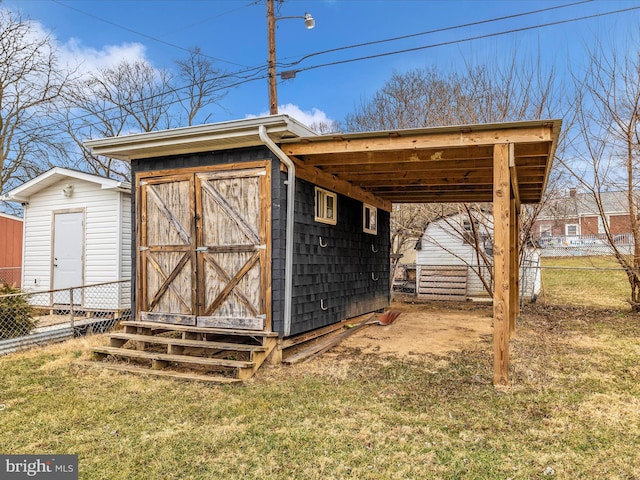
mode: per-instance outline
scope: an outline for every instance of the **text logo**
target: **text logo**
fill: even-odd
[[[78,459],[77,455],[0,455],[0,477],[4,480],[36,479],[57,480],[78,480]]]

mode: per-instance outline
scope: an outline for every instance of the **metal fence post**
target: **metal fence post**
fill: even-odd
[[[74,291],[72,287],[70,290],[70,297],[69,295],[70,301],[70,326],[73,331],[74,328],[74,300],[73,295]]]

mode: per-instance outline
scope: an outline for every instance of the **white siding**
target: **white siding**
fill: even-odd
[[[458,215],[433,222],[427,226],[421,240],[421,249],[416,252],[417,278],[420,278],[420,270],[426,266],[472,265],[475,269],[469,268],[467,283],[467,296],[487,296],[488,294],[476,272],[478,263],[474,247],[464,242],[460,235],[447,222],[459,225],[462,217]],[[530,249],[526,251],[525,265],[520,269],[521,289],[521,294],[528,299],[540,292],[539,256],[537,251]],[[480,233],[492,233],[493,225],[493,219],[490,217],[481,222]],[[480,267],[480,272],[484,274],[488,284],[490,277],[485,267]],[[483,231],[482,224],[486,224],[490,230],[486,232]]]
[[[128,271],[130,276],[130,255],[124,256],[120,255],[124,240],[121,236],[130,239],[130,212],[127,217],[128,227],[119,225],[123,210],[130,208],[121,205],[120,197],[124,196],[130,203],[130,196],[113,190],[103,190],[99,184],[73,178],[69,178],[40,191],[29,199],[29,204],[25,209],[25,225],[23,271],[23,284],[26,290],[47,290],[51,288],[52,264],[52,225],[54,213],[80,209],[84,210],[84,268],[83,277],[85,285],[121,280],[120,275]],[[100,292],[97,286],[92,292],[90,288],[84,295],[84,308],[118,308],[118,294],[107,292],[105,286]],[[73,194],[67,199],[62,194],[62,188],[68,183],[73,184]],[[120,258],[127,258],[128,266],[120,266]],[[114,299],[106,301],[112,294]]]
[[[462,216],[457,215],[430,223],[425,230],[421,240],[421,250],[417,251],[416,256],[417,274],[419,279],[421,267],[426,266],[473,265],[477,270],[478,261],[473,247],[464,241],[454,228],[446,222],[461,224]],[[467,296],[486,296],[487,294],[480,279],[475,271],[470,268],[467,283]],[[485,266],[480,269],[485,272]]]
[[[127,193],[120,193],[121,222],[120,255],[121,255],[120,266],[121,270],[120,275],[120,279],[125,280],[131,280],[132,272],[132,244],[131,246],[132,226],[131,195]],[[121,308],[126,309],[131,308],[131,282],[121,285]]]

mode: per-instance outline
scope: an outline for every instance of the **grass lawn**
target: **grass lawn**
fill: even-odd
[[[427,356],[416,362],[340,347],[314,361],[290,367],[267,367],[243,386],[215,386],[125,375],[80,365],[90,344],[104,344],[104,337],[98,336],[0,358],[0,426],[0,451],[4,454],[78,453],[81,479],[543,479],[628,479],[637,478],[640,461],[640,322],[639,316],[574,308],[555,308],[536,305],[525,309],[512,345],[512,387],[497,389],[492,386],[492,342],[488,339],[479,341],[473,348],[443,357]]]
[[[579,305],[621,309],[630,309],[629,305],[626,301],[630,296],[630,289],[626,274],[612,257],[596,256],[592,257],[564,257],[560,258],[550,257],[542,258],[542,276],[543,300],[550,304],[563,305]]]

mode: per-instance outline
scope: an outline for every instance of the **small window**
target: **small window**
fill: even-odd
[[[540,224],[539,229],[540,227],[540,236],[543,237],[550,237],[552,234],[552,225],[546,224]]]
[[[363,204],[363,232],[371,234],[377,234],[377,208],[367,204]]]
[[[479,222],[475,219],[473,223],[473,227],[469,220],[463,219],[462,223],[462,227],[463,231],[462,230],[463,243],[474,245],[476,244],[475,234],[478,230],[479,226]]]
[[[578,236],[579,234],[579,226],[576,224],[568,224],[566,225],[565,226],[566,236]]]
[[[315,189],[315,221],[335,225],[337,222],[337,196],[336,194],[317,187]]]

